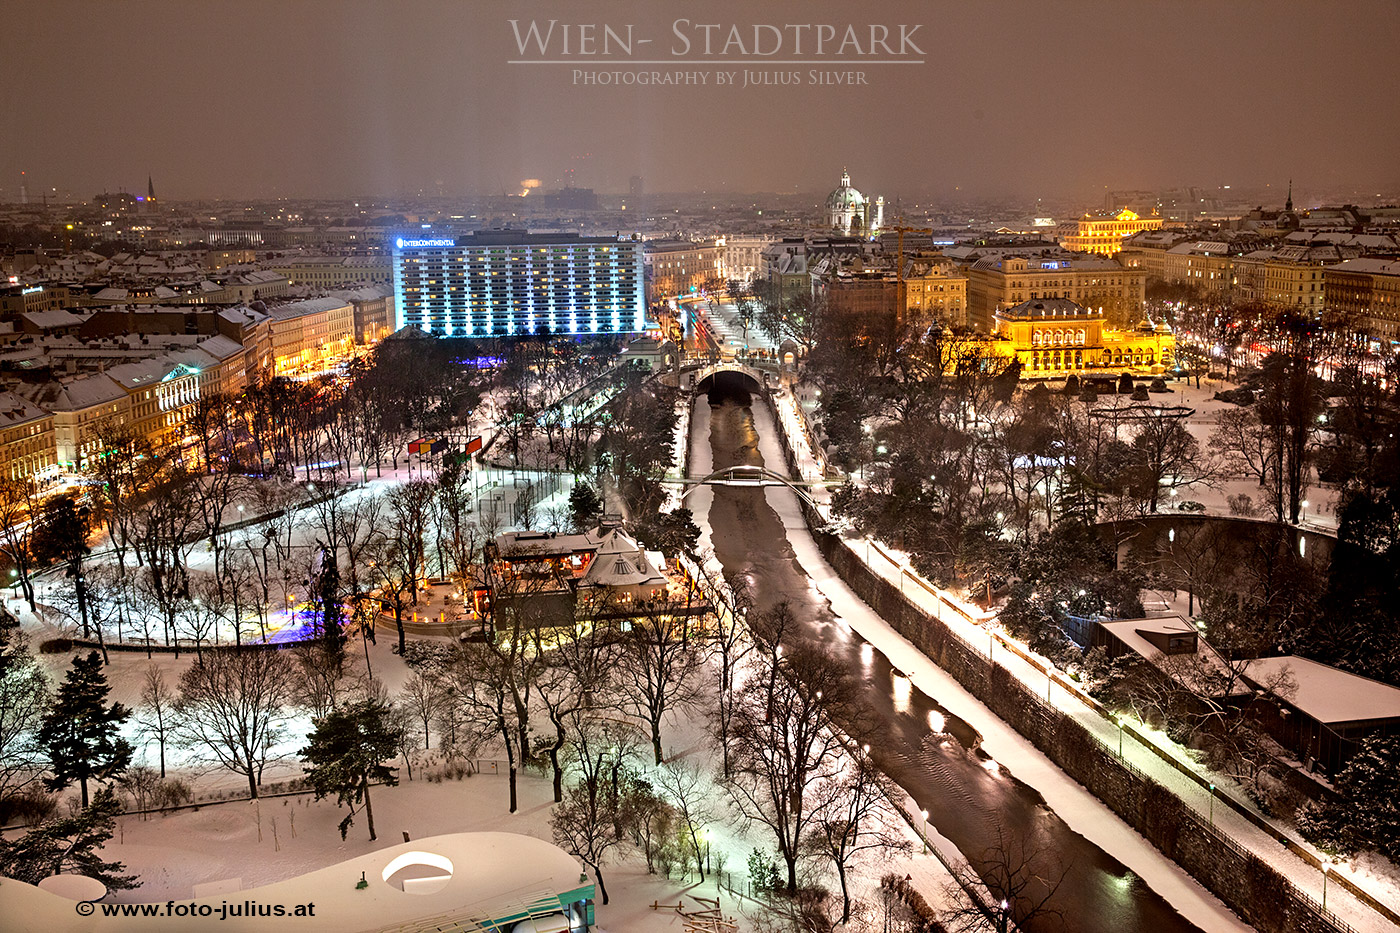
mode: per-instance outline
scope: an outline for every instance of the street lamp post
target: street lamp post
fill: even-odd
[[[1123,758],[1123,737],[1124,727],[1122,717],[1115,716],[1115,721],[1118,727],[1119,733],[1119,742],[1118,755],[1120,762]]]
[[[1209,786],[1210,795],[1209,800],[1209,822],[1211,827],[1213,828],[1213,806],[1215,794],[1215,786],[1212,782]]]
[[[1000,903],[1000,911],[997,925],[998,933],[1007,933],[1009,917],[1008,909],[1009,905],[1007,900],[1003,898]]]
[[[1326,906],[1327,884],[1330,867],[1325,861],[1322,866],[1323,879],[1322,898],[1321,906],[1324,911],[1326,910]]]
[[[920,828],[920,833],[923,844],[923,854],[928,854],[929,849],[927,835],[927,826],[929,814],[928,809],[921,809],[920,814],[923,822]]]

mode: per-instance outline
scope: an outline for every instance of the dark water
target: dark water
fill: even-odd
[[[1063,930],[1087,933],[1164,932],[1197,930],[1129,869],[1065,825],[1035,790],[1017,781],[978,750],[980,739],[975,729],[953,716],[892,669],[886,658],[835,620],[826,602],[796,561],[780,519],[766,503],[763,488],[715,487],[709,519],[715,553],[728,577],[746,576],[760,609],[787,599],[801,623],[803,636],[820,640],[845,663],[884,730],[869,742],[878,764],[930,813],[930,822],[985,875],[989,867],[983,856],[1000,835],[1015,850],[1035,850],[1032,873],[1054,880],[1066,872],[1051,903],[1061,913],[1023,925],[1031,933]],[[748,395],[741,389],[718,386],[709,394],[714,470],[733,465],[765,465],[782,471],[782,464],[763,464]]]

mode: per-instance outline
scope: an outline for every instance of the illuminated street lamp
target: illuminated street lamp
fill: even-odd
[[[929,849],[927,835],[927,826],[929,815],[928,809],[921,809],[920,813],[923,823],[920,828],[920,834],[923,841],[923,854],[928,854]]]
[[[1210,795],[1209,800],[1209,822],[1211,827],[1213,828],[1213,806],[1215,794],[1215,786],[1212,782],[1209,786]]]

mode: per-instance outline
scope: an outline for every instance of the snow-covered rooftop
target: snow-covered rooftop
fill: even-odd
[[[1155,618],[1120,620],[1101,620],[1097,623],[1130,649],[1171,676],[1172,672],[1167,658],[1182,656],[1165,653],[1154,641],[1162,641],[1173,636],[1190,636],[1195,645],[1195,653],[1205,668],[1221,675],[1221,683],[1229,683],[1229,693],[1233,695],[1249,693],[1249,689],[1236,678],[1229,678],[1227,664],[1211,646],[1202,639],[1193,625],[1178,615]]]
[[[431,929],[429,922],[464,931],[498,928],[470,925],[521,916],[525,904],[547,904],[550,897],[592,898],[594,885],[582,880],[579,862],[547,841],[514,833],[484,832],[441,835],[387,847],[288,880],[255,888],[173,902],[182,905],[210,905],[216,918],[223,903],[294,906],[314,903],[314,916],[287,919],[284,927],[309,930],[366,931],[387,929]],[[192,925],[189,917],[103,917],[99,925],[74,909],[74,900],[8,878],[0,888],[0,910],[7,933],[74,933],[101,928],[119,930],[186,930],[206,926],[232,931],[263,931],[273,927],[266,917],[225,917],[219,922],[202,919]],[[445,859],[451,867],[451,876],[441,888],[407,891],[393,880],[398,865],[436,867]],[[367,887],[356,888],[362,875]]]
[[[1400,718],[1400,689],[1344,670],[1297,656],[1254,659],[1248,663],[1244,676],[1262,686],[1275,681],[1286,671],[1290,682],[1296,686],[1283,698],[1291,705],[1321,723],[1336,724],[1394,718]]]

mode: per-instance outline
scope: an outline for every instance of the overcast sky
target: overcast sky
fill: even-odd
[[[534,177],[555,188],[572,167],[577,186],[624,192],[630,175],[644,176],[647,191],[808,191],[829,189],[845,165],[863,190],[916,197],[919,192],[1091,198],[1105,188],[1284,183],[1291,176],[1302,189],[1354,183],[1394,192],[1399,174],[1400,2],[1191,0],[880,2],[670,0],[665,2],[426,0],[151,0],[147,2],[0,0],[0,199],[16,200],[21,170],[32,192],[53,187],[87,197],[100,190],[143,190],[148,172],[166,198],[388,195],[441,187],[447,192],[503,193]],[[697,87],[576,85],[574,71],[705,73],[708,83]],[[563,24],[608,24],[633,46],[583,58],[575,28],[568,57],[560,42]],[[545,54],[519,50],[510,20],[558,24]],[[800,85],[715,86],[719,71],[798,74]],[[813,86],[811,71],[864,74],[863,86]],[[812,54],[816,25],[837,27],[823,57],[855,64],[826,64]],[[783,50],[764,59],[752,47],[755,25],[766,43],[781,33]],[[888,50],[870,47],[871,26],[888,28]],[[701,24],[721,24],[705,57]],[[721,51],[732,23],[746,45]],[[519,59],[579,60],[578,64],[510,64]],[[919,27],[901,49],[899,26]],[[850,24],[857,42],[835,50]]]

